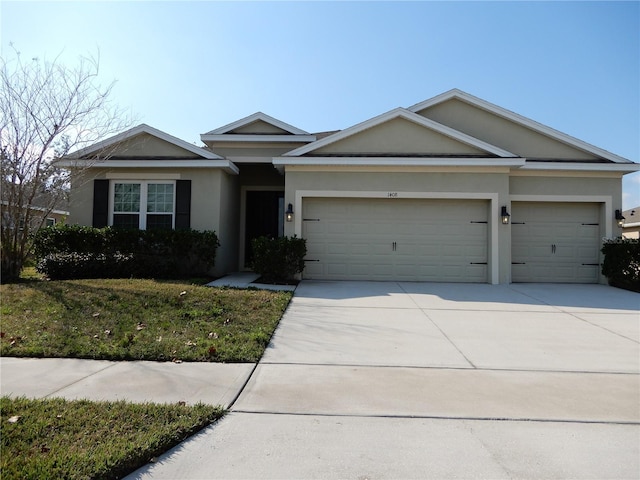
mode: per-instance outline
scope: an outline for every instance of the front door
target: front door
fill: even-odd
[[[245,268],[250,267],[253,256],[251,241],[255,238],[262,236],[266,236],[274,238],[283,236],[284,228],[284,191],[246,191],[246,213],[245,236]]]

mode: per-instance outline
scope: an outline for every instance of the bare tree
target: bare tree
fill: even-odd
[[[0,58],[0,106],[1,212],[1,270],[3,282],[17,278],[32,247],[32,234],[43,225],[47,217],[64,202],[71,175],[81,173],[77,168],[64,170],[56,167],[55,160],[131,126],[131,121],[123,110],[113,104],[111,98],[114,82],[103,88],[98,82],[99,56],[80,57],[74,67],[61,64],[59,57],[51,61],[36,59],[24,62],[17,51],[13,49],[12,58]]]

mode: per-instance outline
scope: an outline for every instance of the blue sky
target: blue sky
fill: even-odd
[[[3,55],[8,55],[11,41],[24,58],[38,57],[51,59],[60,54],[63,62],[72,64],[80,54],[100,52],[102,82],[117,81],[113,98],[121,107],[130,108],[141,121],[198,145],[200,134],[259,111],[311,132],[342,129],[399,106],[407,107],[455,87],[629,159],[640,163],[640,2],[150,2],[16,2],[0,1],[0,46]],[[625,176],[623,208],[640,206],[640,173]]]

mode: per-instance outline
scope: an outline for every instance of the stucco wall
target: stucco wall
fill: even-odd
[[[138,158],[145,157],[150,158],[154,157],[177,158],[200,158],[199,156],[174,144],[170,143],[146,133],[142,133],[130,139],[119,143],[110,150],[107,151],[110,157],[133,158]]]
[[[447,101],[417,113],[426,117],[524,157],[533,158],[576,159],[584,160],[596,159],[595,155],[587,153],[514,123],[509,120],[455,99]]]
[[[353,135],[345,139],[316,150],[313,154],[361,154],[365,153],[372,154],[418,154],[422,153],[437,154],[485,154],[487,153],[402,118],[397,118]]]

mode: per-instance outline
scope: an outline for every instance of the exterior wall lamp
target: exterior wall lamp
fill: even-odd
[[[285,213],[285,218],[287,222],[292,222],[293,220],[293,214],[294,216],[293,208],[291,203],[289,203],[287,209]]]
[[[510,215],[507,210],[507,206],[502,206],[501,209],[501,221],[503,225],[509,224],[510,220]]]
[[[621,210],[616,210],[615,213],[615,219],[617,222],[618,227],[622,228],[624,224],[625,217],[622,214]]]

